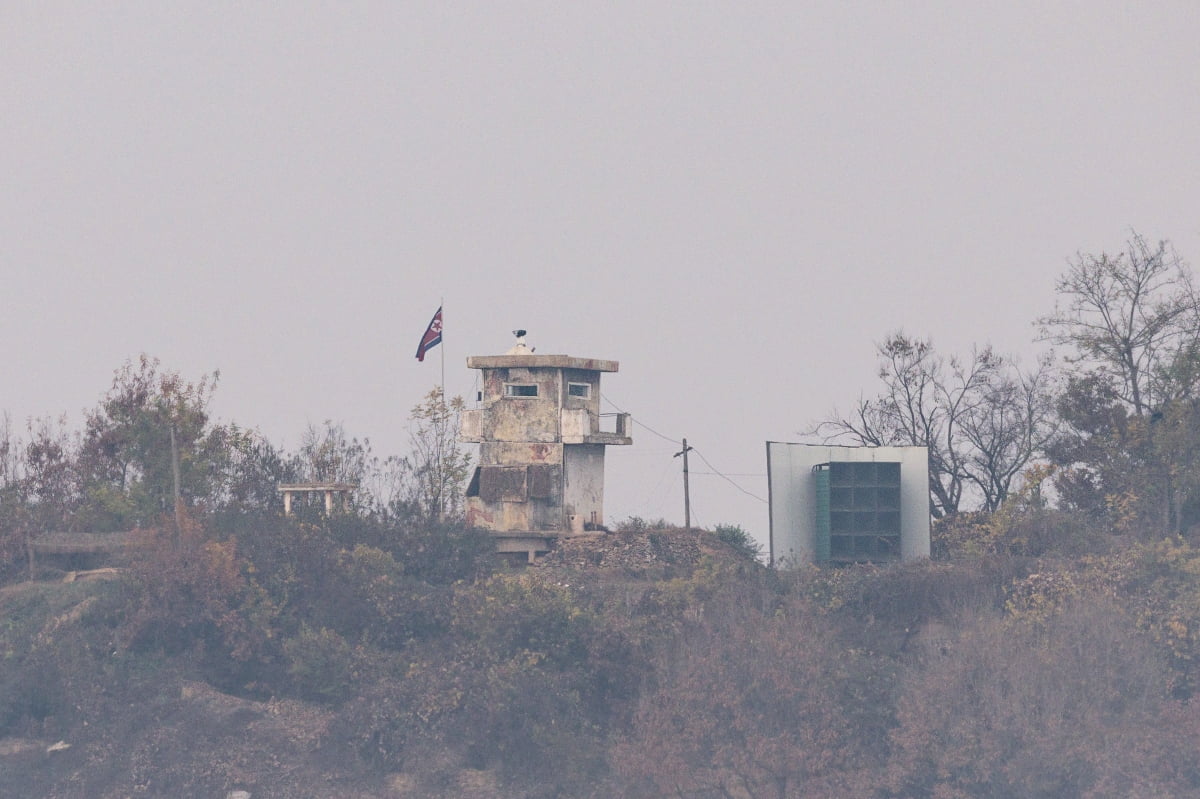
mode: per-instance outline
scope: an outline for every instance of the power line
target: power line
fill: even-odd
[[[662,470],[652,489],[646,495],[646,499],[640,504],[648,505],[653,497],[658,496],[658,508],[661,508],[667,495],[661,491],[666,480],[667,476],[673,465],[672,461],[666,461]]]
[[[693,447],[686,447],[686,449],[696,452],[697,456],[712,470],[711,474],[720,477],[732,485],[739,491],[765,504],[769,504],[767,500],[747,490],[738,484],[727,474],[720,471],[698,450]],[[682,441],[667,436],[641,422],[631,414],[633,422],[643,428],[662,439],[669,442],[684,447]],[[620,413],[628,413],[605,395],[601,392],[601,397]],[[761,473],[738,473],[738,476],[753,476],[757,477],[766,476]]]
[[[672,438],[663,434],[643,423],[635,416],[630,414],[633,423],[643,428],[662,439],[676,445],[680,445],[680,441]],[[620,413],[629,413],[614,403],[605,395],[601,392],[601,397]]]
[[[743,488],[730,478],[715,468],[701,452],[693,447],[692,449],[701,460],[718,476],[725,480],[741,492],[765,504],[768,504],[767,500]]]

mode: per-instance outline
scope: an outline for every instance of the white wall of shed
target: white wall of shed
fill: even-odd
[[[819,464],[834,462],[899,462],[901,466],[901,559],[907,561],[928,558],[930,554],[930,530],[928,452],[927,447],[858,447],[777,442],[767,442],[771,558],[774,563],[782,565],[808,563],[814,559],[816,527],[816,483],[812,469]]]

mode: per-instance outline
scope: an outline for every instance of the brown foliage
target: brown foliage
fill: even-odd
[[[903,683],[897,710],[899,725],[891,735],[894,751],[889,778],[893,795],[913,797],[1013,797],[1188,796],[1200,791],[1200,772],[1193,767],[1198,749],[1191,732],[1200,718],[1195,709],[1166,699],[1167,672],[1155,649],[1117,607],[1093,598],[1066,606],[1043,623],[1018,625],[983,616],[961,631],[957,639],[913,668]]]
[[[413,775],[427,795],[439,795],[462,768],[495,769],[509,796],[579,796],[604,773],[604,736],[608,727],[625,717],[621,709],[639,683],[638,657],[618,624],[609,624],[550,574],[499,575],[478,585],[456,587],[449,635],[417,652],[392,661],[392,674],[370,686],[341,712],[337,728],[367,761],[385,770],[401,769]]]
[[[641,697],[630,732],[616,744],[611,758],[626,783],[627,795],[699,797],[706,796],[809,797],[854,795],[862,775],[883,753],[890,703],[880,665],[861,650],[845,649],[824,619],[798,604],[774,616],[748,615],[735,620],[727,616],[693,630],[667,651],[651,686]]]
[[[236,539],[215,540],[197,523],[185,517],[176,545],[171,529],[141,530],[140,543],[131,561],[131,570],[137,583],[134,607],[124,628],[127,644],[136,649],[154,649],[170,653],[192,651],[200,656],[208,678],[216,684],[233,690],[248,691],[279,662],[278,643],[272,634],[271,623],[280,611],[263,589],[248,576],[253,566],[238,555]]]

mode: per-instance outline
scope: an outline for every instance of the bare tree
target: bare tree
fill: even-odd
[[[990,512],[998,509],[1014,488],[1014,483],[1051,438],[1056,428],[1053,411],[1052,372],[1048,361],[1042,360],[1034,371],[1022,373],[1006,363],[989,375],[986,385],[980,386],[980,400],[968,403],[960,421],[963,453],[961,464],[965,479],[980,492],[983,509]]]
[[[471,459],[469,453],[462,450],[458,442],[461,415],[465,405],[461,397],[454,397],[447,401],[439,388],[435,388],[427,394],[422,402],[411,410],[410,421],[412,500],[425,518],[442,522],[461,514],[463,499],[463,485],[469,472]]]
[[[1044,440],[1049,404],[1047,369],[1041,367],[1026,376],[1018,373],[1011,361],[988,347],[973,349],[968,358],[945,358],[935,351],[931,342],[895,332],[876,347],[883,390],[873,398],[861,398],[851,415],[836,414],[808,432],[830,442],[845,441],[868,446],[924,446],[929,448],[931,511],[938,518],[958,512],[966,488],[978,488],[984,508],[992,510],[1004,500],[1016,479]]]
[[[1049,449],[1061,468],[1056,484],[1064,500],[1078,508],[1109,516],[1115,526],[1135,532],[1181,533],[1197,516],[1193,507],[1197,483],[1193,456],[1196,422],[1200,415],[1196,392],[1200,384],[1200,303],[1189,270],[1167,241],[1151,245],[1139,234],[1132,231],[1125,250],[1114,255],[1079,254],[1056,284],[1059,300],[1054,313],[1039,320],[1043,338],[1066,348],[1067,384],[1058,404],[1062,431]]]
[[[327,420],[319,427],[310,423],[302,435],[298,455],[300,472],[306,480],[319,482],[361,483],[368,469],[371,457],[371,450],[369,440],[348,437],[343,424]]]
[[[1199,376],[1195,367],[1195,355],[1200,349],[1200,305],[1188,269],[1167,241],[1151,246],[1140,233],[1132,232],[1125,251],[1112,255],[1079,254],[1055,286],[1060,299],[1053,314],[1039,319],[1043,339],[1071,349],[1067,359],[1076,375],[1102,376],[1115,398],[1139,417],[1160,410],[1165,403],[1191,393]]]

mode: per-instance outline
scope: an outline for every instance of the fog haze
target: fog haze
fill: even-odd
[[[0,407],[18,419],[62,412],[77,426],[124,361],[146,351],[190,379],[220,369],[214,416],[259,429],[275,443],[294,449],[306,424],[337,420],[383,455],[407,451],[407,412],[439,380],[443,353],[448,393],[475,396],[466,356],[504,352],[518,326],[538,352],[618,359],[621,372],[604,376],[603,395],[637,420],[634,446],[609,450],[606,513],[610,522],[631,515],[683,520],[677,445],[681,436],[748,493],[766,498],[764,440],[792,440],[819,418],[875,389],[873,343],[899,327],[953,353],[986,342],[1031,362],[1039,352],[1033,320],[1052,309],[1054,280],[1075,252],[1119,251],[1130,230],[1172,241],[1186,261],[1199,259],[1200,6],[1095,2],[1016,6],[967,3],[521,4],[7,4],[0,11],[0,297],[0,335],[10,348],[0,363]],[[736,522],[766,541],[767,506],[693,462],[693,522]],[[438,303],[445,302],[444,345],[418,364],[412,354]]]

